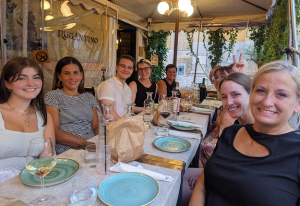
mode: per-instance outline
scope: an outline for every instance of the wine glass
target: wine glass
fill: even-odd
[[[158,101],[159,103],[161,100],[165,100],[166,98],[166,94],[159,94]]]
[[[190,108],[191,110],[193,102],[192,100],[192,96],[190,95],[189,95],[184,98],[186,99],[183,99],[182,103],[183,105],[186,109],[187,115],[182,117],[183,120],[190,120],[189,116],[188,118],[188,112]]]
[[[167,123],[166,118],[168,118],[170,115],[170,109],[169,102],[165,100],[164,100],[162,104],[161,103],[160,111],[159,111],[161,116],[164,118],[165,122],[164,126],[165,125],[166,127]]]
[[[44,177],[53,169],[56,164],[57,159],[56,156],[55,148],[52,139],[49,137],[46,137],[42,138],[35,138],[31,140],[28,149],[26,159],[26,169],[32,174],[38,177],[40,177],[41,183],[41,196],[37,199],[31,202],[30,205],[53,205],[56,203],[56,199],[54,196],[48,195],[44,195]]]

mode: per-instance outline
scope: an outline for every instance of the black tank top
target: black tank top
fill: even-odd
[[[140,107],[144,107],[144,102],[147,98],[147,96],[146,92],[153,92],[152,97],[153,100],[155,100],[156,84],[153,84],[151,81],[151,85],[150,88],[145,87],[143,84],[141,84],[139,80],[135,80],[135,81],[137,85],[137,90],[135,102],[136,106]]]
[[[174,79],[171,85],[166,81],[168,80],[164,79],[162,80],[166,83],[167,89],[167,97],[171,97],[172,96],[172,92],[173,88],[177,87],[176,86],[176,83]]]

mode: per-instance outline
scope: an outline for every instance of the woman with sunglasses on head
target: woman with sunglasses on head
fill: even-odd
[[[212,206],[217,205],[235,205],[292,206],[299,205],[300,193],[299,189],[300,185],[300,170],[299,166],[300,156],[300,133],[292,128],[288,122],[291,117],[300,111],[300,73],[299,69],[283,61],[275,61],[265,65],[258,70],[254,76],[252,82],[249,104],[254,120],[254,124],[244,125],[246,126],[236,124],[224,130],[212,155],[208,161],[205,168],[197,182],[192,195],[190,206],[203,205],[208,205]]]
[[[96,109],[97,103],[94,96],[88,93],[84,93],[84,72],[81,64],[75,57],[64,57],[56,64],[52,87],[53,91],[51,91],[46,95],[45,99],[47,111],[51,114],[54,121],[56,140],[57,144],[56,149],[57,153],[59,154],[71,148],[79,148],[91,143],[85,141],[99,134],[98,118]]]
[[[160,94],[165,94],[167,98],[168,97],[172,97],[172,90],[176,87],[176,83],[175,81],[177,73],[177,68],[175,65],[171,64],[170,64],[166,66],[166,78],[158,81],[157,83],[158,87],[157,94],[158,92],[158,96],[160,96]]]
[[[145,92],[152,92],[152,97],[153,101],[156,99],[157,85],[149,80],[152,70],[152,66],[150,61],[146,59],[141,59],[137,64],[137,69],[140,77],[138,80],[132,81],[129,85],[130,88],[132,92],[132,100],[135,104],[134,111],[135,113],[139,113],[143,111],[144,109],[144,102],[147,98],[147,93]]]
[[[16,57],[7,62],[2,71],[0,85],[0,159],[0,183],[5,181],[17,175],[25,167],[25,163],[28,147],[31,140],[35,138],[51,137],[54,143],[55,141],[55,135],[53,123],[51,115],[47,114],[45,105],[43,88],[44,84],[44,77],[41,69],[33,60],[23,57]]]

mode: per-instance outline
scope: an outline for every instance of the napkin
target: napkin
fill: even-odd
[[[203,126],[194,123],[181,121],[174,121],[168,120],[168,122],[174,126],[178,126],[189,127],[193,127],[200,128]]]
[[[199,112],[200,113],[204,113],[211,114],[213,110],[209,109],[196,107],[192,107],[192,110],[194,110],[190,112],[194,112],[198,113]]]
[[[196,139],[200,139],[200,134],[191,133],[178,131],[173,130],[169,130],[169,136],[172,136],[182,138]]]
[[[0,205],[3,206],[27,206],[27,204],[26,204],[22,201],[18,199],[14,198],[6,197],[0,197]]]
[[[204,99],[201,104],[206,105],[207,105],[219,108],[221,105],[222,107],[222,101],[214,100],[210,100]]]
[[[112,167],[110,167],[110,170],[114,172],[135,172],[142,173],[148,175],[157,180],[171,182],[169,181],[173,181],[173,178],[170,176],[164,175],[159,173],[144,169],[141,165],[136,166],[138,167],[133,166],[120,162],[119,162]]]

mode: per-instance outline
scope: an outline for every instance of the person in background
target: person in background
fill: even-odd
[[[102,83],[98,86],[97,91],[98,102],[97,108],[98,116],[101,117],[103,113],[102,112],[102,104],[112,104],[111,113],[114,117],[116,121],[121,118],[127,113],[127,104],[131,103],[132,99],[132,93],[130,87],[126,84],[125,80],[132,75],[134,68],[134,63],[135,61],[133,57],[129,55],[123,55],[117,60],[116,71],[116,75]]]
[[[251,85],[251,78],[243,73],[234,72],[230,74],[221,80],[220,85],[220,90],[223,107],[228,113],[232,118],[236,119],[235,123],[243,125],[250,124],[254,124],[254,119],[252,115],[251,111],[249,107],[249,101]]]
[[[96,110],[97,102],[92,94],[84,92],[84,72],[81,64],[75,57],[65,57],[58,61],[55,69],[52,88],[53,90],[47,93],[45,100],[47,111],[52,115],[55,127],[56,141],[57,142],[56,149],[57,154],[64,152],[71,148],[82,148],[91,143],[86,141],[99,133],[98,119]]]
[[[26,156],[30,141],[35,138],[51,137],[55,144],[55,135],[53,123],[51,115],[47,113],[44,101],[44,93],[43,89],[44,83],[44,77],[41,68],[32,60],[25,57],[16,57],[7,62],[2,71],[0,85],[0,167],[0,183],[5,181],[19,174],[19,173],[25,166]]]
[[[299,170],[300,153],[299,149],[300,145],[299,131],[293,129],[288,122],[291,117],[300,111],[300,73],[299,69],[284,61],[274,61],[263,66],[258,70],[254,76],[252,81],[249,105],[254,119],[254,124],[245,126],[237,124],[231,126],[224,130],[216,148],[213,154],[207,162],[206,166],[195,186],[190,202],[189,206],[220,205],[252,205],[293,206],[298,205],[300,196],[299,187],[300,187]]]
[[[213,84],[214,86],[214,73],[217,68],[221,67],[222,66],[218,65],[214,68],[212,68],[209,74],[209,79],[212,85]],[[208,93],[207,96],[208,97],[213,97],[217,98],[218,97],[217,94],[212,93]]]
[[[157,94],[158,92],[158,96],[161,94],[166,94],[166,97],[172,97],[172,90],[175,89],[176,85],[175,79],[176,79],[177,72],[177,68],[174,64],[170,64],[166,66],[166,78],[158,81],[157,83],[158,87]]]
[[[137,69],[140,77],[138,80],[132,81],[129,85],[130,88],[132,93],[132,101],[136,104],[134,108],[134,113],[139,113],[143,111],[144,109],[144,102],[147,98],[147,96],[146,92],[152,92],[152,97],[153,101],[156,99],[157,85],[149,80],[152,70],[152,66],[150,61],[146,59],[141,59],[137,64]]]

